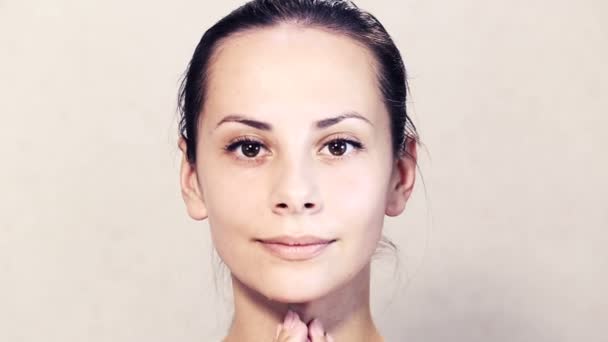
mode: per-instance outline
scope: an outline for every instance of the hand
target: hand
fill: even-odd
[[[324,329],[321,323],[318,319],[314,319],[309,326],[302,322],[297,314],[290,310],[289,310],[286,315],[283,323],[278,325],[274,341],[272,342],[334,342],[333,338],[329,335],[325,333]]]

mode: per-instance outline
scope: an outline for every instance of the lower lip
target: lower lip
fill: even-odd
[[[317,256],[323,252],[333,241],[325,243],[314,244],[304,245],[289,245],[274,243],[267,243],[260,241],[258,242],[267,250],[276,256],[282,259],[290,261],[302,261],[311,259]]]

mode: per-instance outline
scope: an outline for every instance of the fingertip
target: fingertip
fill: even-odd
[[[294,311],[292,311],[292,327],[296,327],[298,323],[300,320],[298,313]]]
[[[324,333],[324,329],[322,324],[320,320],[316,318],[311,322],[310,326],[311,330],[318,335],[323,335]]]
[[[283,324],[285,327],[289,327],[291,324],[292,319],[292,315],[290,310],[288,310],[284,318]]]
[[[296,311],[293,311],[293,316],[294,326],[297,325],[303,324],[305,325],[307,324],[303,323],[299,315]]]
[[[303,322],[299,320],[297,320],[294,325],[293,330],[297,335],[300,335],[306,337],[308,336],[308,329],[307,325]]]

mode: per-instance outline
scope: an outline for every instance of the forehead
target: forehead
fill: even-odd
[[[353,39],[344,35],[316,28],[307,28],[291,24],[281,24],[274,27],[249,30],[229,37],[218,46],[208,73],[207,94],[203,117],[212,122],[218,122],[224,115],[236,113],[249,115],[275,122],[282,120],[307,122],[347,111],[357,111],[373,122],[379,120],[384,108],[375,70],[375,60],[370,50]]]

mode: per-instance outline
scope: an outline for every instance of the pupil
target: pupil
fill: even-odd
[[[245,156],[250,157],[255,157],[259,152],[260,148],[259,144],[247,143],[249,144],[244,144],[242,147],[242,151]]]
[[[330,144],[329,147],[330,152],[334,155],[340,155],[344,154],[347,148],[346,143],[343,141],[338,141]]]

